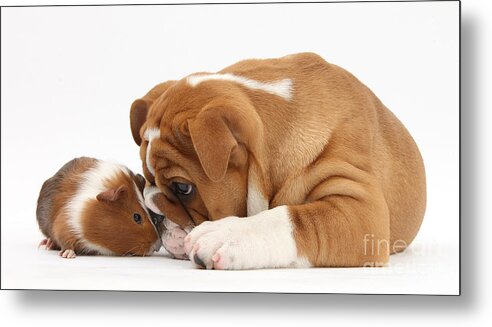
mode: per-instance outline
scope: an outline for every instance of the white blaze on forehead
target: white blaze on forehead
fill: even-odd
[[[230,81],[235,82],[253,90],[261,90],[266,92],[272,94],[282,97],[286,100],[290,100],[292,96],[292,83],[291,79],[283,79],[278,81],[270,82],[262,82],[235,75],[228,73],[223,74],[194,75],[187,77],[188,84],[194,87],[205,81],[212,80],[219,80]]]
[[[104,255],[112,255],[113,252],[103,247],[85,240],[83,233],[81,219],[82,213],[86,206],[88,201],[96,198],[98,194],[107,190],[104,184],[105,181],[112,178],[117,174],[122,172],[131,178],[126,167],[118,164],[102,161],[98,161],[98,163],[92,168],[85,172],[82,176],[80,185],[74,196],[67,205],[65,209],[68,215],[68,223],[72,232],[80,239],[82,240],[84,247]]]
[[[160,138],[160,130],[157,128],[149,128],[145,131],[144,135],[144,139],[148,142],[146,156],[146,164],[149,171],[154,177],[155,175],[155,171],[150,162],[150,155],[152,143],[153,139]]]

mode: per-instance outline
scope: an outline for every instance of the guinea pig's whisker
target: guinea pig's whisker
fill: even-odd
[[[140,245],[137,245],[133,247],[122,255],[124,256],[128,255],[132,256],[136,254],[129,253],[131,252],[140,247],[138,246]]]

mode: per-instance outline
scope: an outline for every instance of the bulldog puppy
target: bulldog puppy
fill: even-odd
[[[153,211],[164,214],[180,236],[174,238],[175,252],[182,248],[197,267],[213,269],[247,269],[285,267],[352,267],[385,265],[391,253],[403,251],[415,237],[423,219],[426,202],[426,191],[424,167],[418,148],[407,130],[368,88],[348,72],[312,53],[302,53],[275,59],[241,61],[216,73],[196,73],[177,81],[169,81],[153,88],[147,95],[133,103],[130,114],[132,134],[140,149],[144,172],[148,182],[145,194],[146,203]]]

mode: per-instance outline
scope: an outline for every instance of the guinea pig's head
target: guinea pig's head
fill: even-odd
[[[164,228],[162,221],[151,216],[144,204],[142,193],[145,181],[141,175],[134,175],[131,171],[119,170],[117,173],[104,181],[105,189],[99,192],[96,197],[88,202],[84,211],[83,223],[84,239],[102,250],[98,252],[106,253],[108,249],[111,254],[122,256],[127,255],[136,255],[140,256],[149,255],[158,250],[162,244],[161,237]]]

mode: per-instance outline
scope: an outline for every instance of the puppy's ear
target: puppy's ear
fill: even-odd
[[[140,146],[142,141],[140,133],[141,128],[146,121],[148,112],[150,107],[154,101],[170,88],[170,87],[174,85],[176,81],[168,81],[163,83],[159,84],[150,90],[143,98],[135,100],[131,106],[130,115],[130,122],[132,135],[134,140],[136,144]]]
[[[130,122],[132,135],[134,140],[136,144],[140,146],[141,142],[140,130],[143,124],[145,123],[148,111],[149,103],[143,99],[138,99],[133,102],[131,107],[130,116]]]
[[[207,176],[214,182],[220,181],[225,176],[229,163],[231,152],[238,144],[224,118],[214,110],[206,110],[197,115],[195,119],[188,121],[188,127],[194,148],[197,154],[202,167]]]
[[[217,182],[223,179],[227,171],[229,165],[237,167],[242,167],[247,164],[248,158],[250,152],[258,156],[262,156],[262,151],[260,145],[263,138],[263,125],[260,118],[253,107],[248,103],[243,101],[238,103],[222,105],[217,107],[213,103],[206,107],[194,118],[187,121],[189,134],[202,167],[204,171],[210,180]]]

